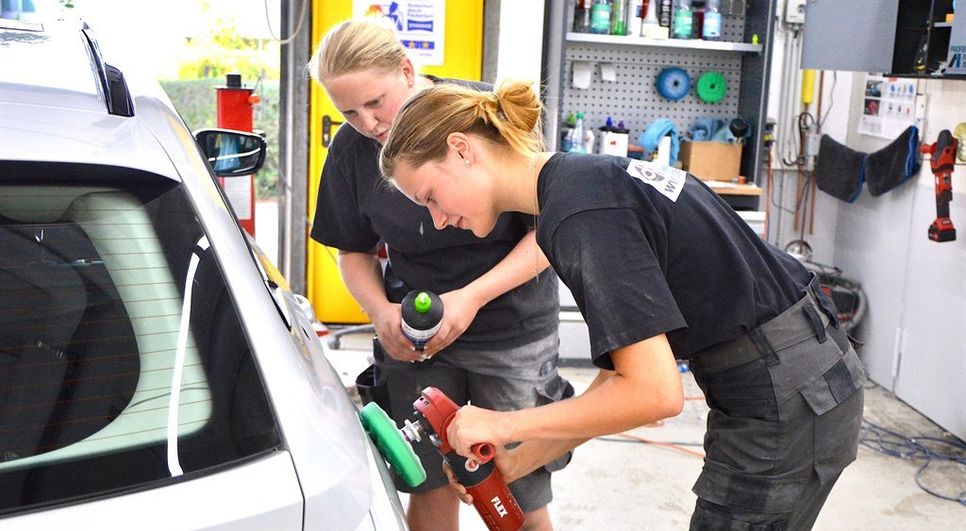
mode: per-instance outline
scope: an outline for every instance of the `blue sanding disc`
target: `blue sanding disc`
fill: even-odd
[[[679,67],[669,67],[663,69],[657,77],[656,86],[659,94],[666,99],[673,101],[677,101],[682,99],[687,95],[690,90],[691,84],[691,79],[685,70]]]

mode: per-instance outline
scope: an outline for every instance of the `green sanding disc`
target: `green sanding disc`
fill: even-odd
[[[423,483],[428,478],[420,461],[408,441],[405,440],[394,422],[381,407],[374,402],[370,402],[364,406],[360,412],[361,423],[383,457],[392,467],[396,474],[411,487],[415,487]]]
[[[723,99],[727,92],[727,82],[722,74],[717,71],[708,71],[701,75],[697,81],[695,90],[698,98],[707,103],[717,103]]]

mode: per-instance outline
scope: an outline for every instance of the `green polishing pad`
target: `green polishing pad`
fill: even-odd
[[[383,457],[406,484],[412,487],[418,486],[426,480],[427,476],[423,467],[408,441],[405,440],[394,422],[381,407],[374,402],[370,402],[364,406],[360,412],[361,423]]]
[[[708,71],[701,75],[698,80],[696,86],[696,93],[701,100],[707,103],[717,103],[722,100],[727,92],[727,83],[723,75],[717,71]]]

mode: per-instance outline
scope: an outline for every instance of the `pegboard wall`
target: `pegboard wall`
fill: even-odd
[[[709,117],[727,119],[738,116],[741,81],[741,53],[736,52],[567,41],[565,45],[563,82],[558,123],[564,124],[568,115],[579,111],[585,114],[585,125],[595,129],[604,125],[608,116],[612,117],[615,126],[620,119],[630,131],[630,141],[636,144],[639,135],[657,118],[667,118],[673,121],[679,133],[687,132],[696,119]],[[655,84],[659,71],[670,66],[678,66],[687,71],[692,80],[692,87],[688,95],[678,101],[667,100],[658,94]],[[729,85],[724,99],[714,104],[702,102],[695,93],[694,86],[701,74],[713,70],[721,72]],[[744,40],[744,19],[740,17],[724,17],[722,41],[740,42]],[[572,76],[574,62],[588,62],[593,64],[590,88],[582,89],[573,87]],[[600,67],[603,62],[614,65],[616,81],[602,81]]]

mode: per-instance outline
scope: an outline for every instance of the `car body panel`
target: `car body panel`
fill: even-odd
[[[18,85],[6,73],[0,73],[0,160],[44,161],[108,165],[136,169],[181,182],[210,243],[236,307],[281,432],[283,447],[274,455],[201,477],[186,476],[156,488],[86,501],[0,520],[0,529],[49,528],[66,518],[100,529],[139,528],[218,529],[405,529],[404,516],[386,467],[361,427],[356,409],[334,369],[325,359],[319,339],[291,293],[271,282],[254,255],[221,190],[217,186],[190,132],[157,83],[125,72],[136,112],[131,118],[109,115],[87,59],[68,74],[95,81],[94,91],[86,81],[56,83],[45,79]],[[0,62],[14,54],[21,41],[0,44]],[[188,507],[198,518],[179,512]]]
[[[345,515],[351,521],[357,513],[360,521],[370,503],[372,486],[366,469],[358,466],[366,461],[364,433],[355,416],[356,410],[335,372],[323,357],[321,344],[304,318],[288,332],[281,326],[266,327],[262,324],[280,320],[276,302],[265,288],[266,284],[237,223],[211,179],[199,177],[208,169],[199,156],[190,156],[187,147],[194,146],[193,139],[172,111],[156,99],[138,96],[135,100],[136,111],[152,124],[154,133],[162,145],[184,145],[187,149],[168,153],[189,192],[209,239],[222,244],[215,247],[215,254],[228,277],[233,279],[229,286],[247,329],[260,332],[249,337],[260,368],[269,384],[268,390],[283,430],[286,445],[292,452],[306,499],[306,528],[333,525],[333,514]],[[292,298],[287,307],[289,314],[300,317],[297,304]]]
[[[264,530],[293,531],[302,529],[302,498],[289,453],[277,452],[258,461],[222,472],[139,492],[17,516],[0,521],[0,527],[5,531],[35,531],[41,529],[75,529],[90,527],[105,531],[128,531],[132,529],[202,529],[210,531],[260,531]]]

